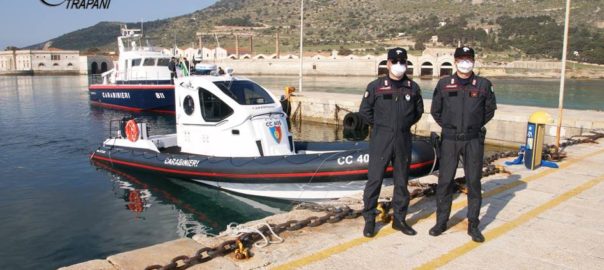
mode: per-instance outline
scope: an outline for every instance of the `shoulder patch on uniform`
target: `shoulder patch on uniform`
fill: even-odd
[[[364,94],[364,98],[368,98],[369,94],[369,91],[366,91]]]
[[[491,93],[494,93],[494,87],[492,84],[490,88]]]

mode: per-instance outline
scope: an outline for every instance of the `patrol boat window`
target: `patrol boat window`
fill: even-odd
[[[169,66],[170,59],[168,58],[159,58],[157,64],[157,66]]]
[[[214,82],[224,93],[233,99],[237,102],[242,105],[252,105],[271,104],[275,102],[271,97],[267,92],[267,91],[257,84],[251,81],[244,81],[222,81]]]
[[[210,92],[202,88],[199,88],[199,94],[201,102],[201,110],[202,116],[206,122],[218,122],[223,120],[233,114],[233,109],[231,108],[225,103],[220,99]]]
[[[146,58],[143,63],[143,66],[155,66],[155,58]]]
[[[141,62],[141,59],[132,59],[131,67],[132,65],[132,67],[139,66]]]

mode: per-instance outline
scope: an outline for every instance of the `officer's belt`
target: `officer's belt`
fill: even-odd
[[[442,134],[442,138],[445,139],[450,140],[463,141],[475,139],[479,138],[479,132],[463,133],[453,133],[443,132]]]
[[[384,125],[380,124],[374,124],[374,126],[373,131],[374,129],[377,133],[378,130],[382,130],[391,132],[395,132],[395,129],[389,126]],[[399,130],[400,133],[411,133],[411,131],[409,130]]]

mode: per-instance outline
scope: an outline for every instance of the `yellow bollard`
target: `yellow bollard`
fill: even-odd
[[[546,112],[539,111],[532,114],[529,119],[527,127],[527,135],[526,140],[525,155],[524,159],[525,167],[531,170],[535,170],[541,166],[545,131],[545,124],[553,124],[553,118]]]

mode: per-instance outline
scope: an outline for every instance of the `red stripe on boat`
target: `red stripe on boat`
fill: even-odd
[[[232,178],[277,178],[298,177],[321,176],[337,176],[344,175],[365,174],[369,171],[367,169],[361,170],[336,171],[334,172],[314,172],[292,173],[283,173],[261,174],[242,174],[220,173],[189,171],[170,169],[129,162],[115,159],[102,157],[95,154],[92,158],[120,164],[128,166],[158,171],[162,172],[182,174],[201,176],[208,176]],[[411,164],[409,168],[414,169],[419,168],[433,163],[433,161],[427,161],[421,163]],[[385,170],[389,172],[393,170],[392,166],[390,166]]]
[[[146,110],[140,108],[124,106],[105,103],[94,101],[90,101],[91,104],[95,106],[103,107],[112,109],[125,110],[125,111],[138,112],[147,111],[160,113],[171,114],[175,114],[175,111],[165,110],[154,109]]]

